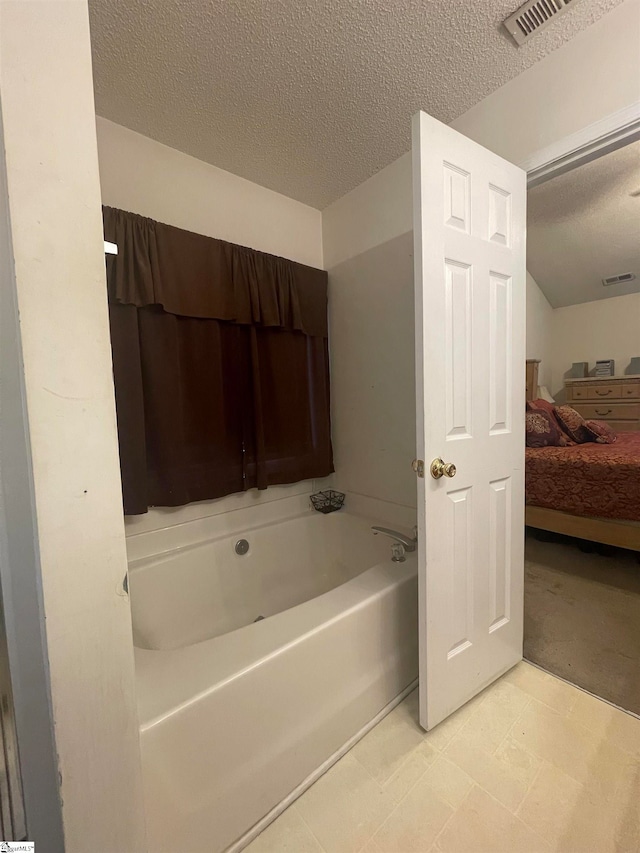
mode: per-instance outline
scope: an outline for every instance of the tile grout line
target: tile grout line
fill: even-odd
[[[472,779],[472,786],[458,806],[454,808],[452,806],[452,814],[447,819],[441,829],[434,838],[432,843],[432,847],[438,845],[439,838],[443,835],[448,826],[466,801],[474,789],[475,788],[481,788],[476,781]],[[440,849],[439,845],[437,849]]]
[[[592,728],[575,717],[571,716],[574,711],[576,706],[574,705],[567,717],[569,719],[585,728],[596,736],[606,739],[612,744],[628,754],[635,758],[640,758],[640,754],[636,754],[636,751],[629,752],[626,748],[610,738],[608,732],[610,723],[615,722],[617,716],[613,716],[607,721],[604,733],[596,728]],[[635,715],[625,711],[610,703],[605,703],[614,711],[620,713],[625,721],[629,717],[637,722],[640,732],[640,718],[636,718]],[[587,695],[597,700],[600,698],[585,691],[582,691]]]
[[[351,750],[346,754],[351,754],[357,763],[367,774],[371,781],[383,790],[388,783],[408,764],[409,760],[420,748],[424,743],[428,744],[435,754],[433,761],[438,757],[443,755],[443,751],[429,744],[427,737],[428,733],[426,731],[422,737],[422,743],[409,753],[398,768],[389,778],[385,784],[381,784],[371,773]],[[425,767],[423,771],[404,793],[385,818],[376,828],[362,847],[375,840],[375,836],[382,828],[397,810],[401,804],[423,778],[429,768],[430,764]],[[320,841],[298,809],[295,810],[323,851],[327,853]],[[456,811],[447,801],[441,800],[453,810],[453,814],[447,819],[447,823]],[[471,715],[470,719],[477,712],[476,708]],[[295,808],[297,804],[293,803],[289,806]],[[485,700],[484,699],[478,705],[479,708]],[[397,709],[393,709],[392,713]]]
[[[530,826],[520,815],[519,813],[527,797],[532,790],[538,778],[541,774],[544,768],[549,763],[545,760],[540,758],[540,765],[534,775],[521,801],[517,807],[514,813],[525,825]],[[536,831],[534,827],[529,827]]]
[[[435,753],[432,761],[427,765],[423,771],[415,781],[407,790],[398,801],[392,810],[374,833],[373,838],[378,831],[382,828],[396,811],[405,799],[424,777],[427,771],[434,762],[439,758],[446,758],[444,751],[449,745],[454,736],[461,731],[473,717],[487,698],[486,695],[478,704],[477,708],[472,712],[469,718],[460,728],[455,734],[451,736],[443,748],[439,748],[432,745],[428,739],[429,732],[424,732],[422,742],[422,744],[414,749],[405,759],[400,766],[389,779],[386,784],[408,763],[410,757],[421,748],[419,747],[423,744],[427,744]],[[450,806],[455,812],[455,808],[432,789],[435,796],[445,804]]]
[[[546,838],[539,833],[538,830],[532,827],[528,824],[518,815],[512,812],[511,811],[512,816],[517,820],[525,827],[530,831],[544,844],[546,848],[550,848],[551,844]],[[499,803],[496,797],[492,798]],[[489,796],[493,796],[490,793]],[[539,773],[542,768],[540,768]]]
[[[550,848],[550,843],[535,829],[527,823],[518,815],[510,810],[496,797],[480,785],[475,785],[484,793],[492,799],[493,799],[496,804],[507,811],[510,815],[535,835],[544,844],[546,848]],[[542,769],[541,767],[536,775],[536,777]]]
[[[409,751],[398,767],[384,783],[375,778],[370,771],[351,750],[350,753],[369,776],[372,781],[382,789],[384,789],[395,776],[400,773],[403,768],[407,765],[409,761],[420,749],[426,742],[426,739],[424,736],[421,743]],[[429,767],[427,766],[416,782],[416,784]],[[411,790],[414,786],[411,786],[407,793]],[[377,726],[371,730],[374,731]],[[405,794],[401,799],[404,799]]]
[[[429,764],[415,781],[403,795],[391,811],[378,827],[369,840],[376,841],[375,837],[380,830],[384,827],[408,796],[415,788],[424,777],[431,764]],[[445,826],[455,814],[456,808],[443,798],[429,785],[434,796],[452,810],[452,814],[446,819]],[[442,750],[431,747],[436,753],[432,763],[434,763],[439,758],[444,758]],[[432,842],[432,847],[436,842],[437,835]],[[423,742],[427,742],[425,737]],[[407,762],[405,761],[402,766]]]
[[[453,739],[459,735],[470,723],[478,713],[489,697],[491,688],[500,681],[502,676],[491,684],[486,687],[481,693],[485,693],[484,697],[478,702],[476,707],[472,710],[468,719],[464,721],[460,727],[453,733],[441,748],[433,747],[439,754],[444,755],[446,749],[450,746]],[[454,714],[461,710],[466,706],[462,705]],[[441,722],[444,723],[451,718],[446,718]],[[469,702],[473,701],[478,697],[473,697]],[[425,740],[429,733],[425,733]]]
[[[383,783],[374,777],[370,771],[358,758],[351,749],[347,754],[351,754],[357,763],[364,771],[372,782],[381,790],[383,791],[393,778],[397,776],[408,763],[411,757],[415,755],[423,744],[427,742],[427,738],[423,735],[422,742],[409,752],[400,765],[388,779]],[[368,838],[361,849],[364,849],[370,842],[375,841],[375,836],[396,811],[412,790],[414,789],[424,776],[429,768],[430,764],[427,764],[422,772],[414,782],[409,787],[395,804],[389,813]],[[317,837],[300,812],[298,813],[302,820],[325,853],[328,853]],[[431,746],[435,753],[433,761],[442,753]],[[295,807],[295,802],[291,805]],[[391,713],[396,710],[395,707]]]
[[[514,813],[526,826],[539,835],[537,828],[527,821],[521,814],[523,805],[545,767],[551,767],[555,766],[553,762],[522,746],[520,747],[539,761],[540,765],[527,789],[525,794]],[[576,705],[577,700],[569,706],[568,710],[560,711],[540,698],[532,695],[528,706],[535,702],[557,715],[564,721],[570,723],[590,737],[597,737],[598,733],[590,729],[578,720],[570,716]],[[579,785],[582,790],[586,789],[585,780],[577,778],[563,768],[557,768],[574,782]],[[616,744],[611,741],[605,735],[600,738],[627,755],[632,756]],[[553,842],[541,836],[546,843],[550,844]],[[616,791],[623,785],[620,779]],[[580,688],[575,688],[581,692],[589,694]],[[574,687],[570,682],[566,682],[569,686]],[[511,728],[517,724],[517,719]],[[526,710],[523,708],[522,714]]]
[[[376,829],[368,841],[374,840],[377,833],[385,826],[411,792],[414,789],[425,774],[427,769],[426,767],[424,771],[419,777],[410,787],[397,802],[389,813]]]
[[[510,736],[515,726],[520,719],[522,715],[532,702],[533,698],[531,695],[527,694],[528,698],[527,701],[508,728],[504,736],[496,748],[490,754],[496,757],[498,751]],[[530,754],[529,750],[523,750]]]
[[[488,754],[495,756],[498,751],[512,731],[515,725],[528,706],[530,705],[534,698],[532,694],[510,681],[504,682],[520,691],[526,698],[526,702],[518,713],[513,721],[509,726],[504,736],[493,750],[487,750]],[[482,706],[488,697],[488,692],[487,695],[479,704],[476,710],[451,739],[451,740],[462,732],[469,724],[475,714]],[[491,684],[487,690],[490,690],[493,685],[499,683],[504,676]],[[444,749],[441,751],[444,753]]]
[[[515,816],[526,826],[545,841],[546,844],[551,845],[553,842],[540,834],[536,828],[523,817],[520,815],[520,811],[528,795],[531,791],[535,783],[545,767],[553,767],[554,765],[545,759],[543,759],[540,767],[536,773],[526,794],[516,811]],[[584,792],[586,786],[581,782],[570,777],[568,777],[577,783]]]
[[[621,706],[617,705],[611,701],[594,693],[571,681],[544,668],[540,665],[528,659],[522,658],[526,663],[534,667],[541,672],[570,686],[581,692],[594,698],[615,709],[640,721],[640,715]]]
[[[311,835],[315,840],[318,844],[323,853],[327,853],[326,849],[305,819],[301,812],[296,807],[296,803],[294,802],[287,808],[293,809],[304,825],[308,830]],[[279,820],[282,815],[279,815],[276,820]],[[285,812],[281,813],[284,814]]]
[[[545,760],[517,742],[519,750],[520,749],[540,764],[529,783],[521,800],[515,810],[508,809],[513,815],[519,817],[518,812],[532,789],[546,762]],[[527,708],[532,704],[534,697],[528,694],[528,700],[514,720],[504,737],[492,755],[497,758],[497,753],[502,745],[511,737],[514,728]],[[484,790],[483,786],[479,786]]]
[[[480,700],[464,722],[447,738],[441,748],[430,743],[429,734],[419,729],[421,740],[403,758],[399,765],[384,783],[374,776],[370,771],[351,750],[343,756],[337,764],[348,754],[352,755],[358,765],[375,785],[382,792],[406,770],[411,758],[420,757],[423,763],[422,770],[396,802],[394,797],[388,795],[392,805],[391,810],[367,838],[360,849],[360,853],[370,844],[377,850],[381,846],[375,837],[397,812],[412,791],[423,781],[427,772],[439,758],[451,763],[467,775],[466,771],[446,756],[446,751],[454,740],[467,729],[471,730],[473,722],[490,697],[490,685],[485,696]],[[439,841],[459,810],[476,787],[487,795],[527,828],[546,845],[552,843],[522,816],[523,805],[545,769],[555,764],[518,742],[518,748],[539,763],[519,803],[513,810],[472,777],[469,790],[457,807],[438,792],[430,782],[425,782],[435,797],[451,809],[451,813],[433,839],[430,849],[439,850]],[[571,716],[576,707],[580,693],[592,696],[589,692],[547,672],[529,661],[525,662],[545,675],[549,681],[558,680],[579,691],[574,701],[561,710],[516,684],[511,685],[526,695],[526,702],[518,712],[495,748],[486,754],[496,757],[498,752],[513,734],[520,720],[532,705],[537,705],[556,715],[563,720],[570,722],[587,735],[605,740],[626,756],[634,758],[633,753],[628,753],[625,749]],[[326,848],[298,809],[296,803],[291,803],[290,807],[318,845],[320,852],[327,853]],[[562,768],[558,768],[584,789],[585,781],[577,778]],[[427,756],[421,751],[425,744],[432,754]],[[607,702],[602,703],[626,714],[623,709],[619,709]],[[619,780],[616,792],[623,783]]]
[[[516,813],[526,798],[542,769],[544,760],[527,749],[518,744],[520,749],[540,764],[531,780],[527,786],[522,798],[515,810],[510,809],[493,795],[482,785],[473,778],[469,777],[472,781],[472,786],[469,792],[465,797],[463,803],[475,786],[488,794],[505,808],[511,814],[521,820]],[[497,754],[500,748],[512,734],[514,728],[528,707],[533,703],[534,696],[516,685],[512,685],[522,692],[527,699],[522,707],[498,744],[492,751],[486,753],[499,761]],[[438,753],[441,758],[449,760],[446,754],[446,750],[453,740],[468,727],[490,694],[488,693],[457,732],[452,736]],[[448,819],[434,840],[434,845],[461,805],[454,806],[434,791],[437,796],[454,809],[453,813]],[[454,762],[455,766],[469,776],[464,769]],[[532,829],[529,825],[525,824],[528,828]],[[537,836],[537,831],[533,830]]]
[[[408,763],[411,758],[418,753],[421,747],[425,744],[427,739],[423,738],[422,743],[413,748],[407,755],[398,767],[384,783],[382,783],[372,775],[368,768],[360,761],[356,755],[352,755],[356,761],[364,770],[372,781],[383,791],[393,778],[397,776]],[[423,777],[430,766],[429,762],[415,781],[406,791],[398,801],[383,823],[375,830],[374,835],[400,804],[413,789]],[[436,753],[433,762],[440,753],[431,747]]]
[[[494,795],[482,784],[470,776],[475,786],[489,794],[506,809],[515,816],[526,798],[542,768],[545,761],[525,747],[518,743],[517,747],[541,765],[536,770],[530,782],[525,787],[525,791],[520,802],[515,809],[511,809]],[[528,695],[527,701],[509,727],[503,738],[493,752],[486,752],[498,762],[502,761],[497,755],[501,746],[506,742],[522,715],[532,702],[534,698]],[[507,762],[501,762],[505,764],[505,770],[517,781],[516,774],[512,771]],[[467,772],[454,761],[455,766],[462,770],[466,773]],[[442,757],[447,757],[444,753]]]
[[[573,709],[578,700],[578,696],[567,710],[562,710],[547,701],[539,695],[535,695],[527,690],[518,688],[529,696],[530,700],[534,700],[542,704],[560,716],[567,718]],[[578,691],[589,695],[593,695],[573,684],[549,673],[534,664],[530,664],[545,675],[552,681],[557,680]],[[529,660],[525,662],[529,664]]]
[[[486,702],[491,693],[487,692],[460,727],[447,738],[442,748],[431,744],[427,733],[420,731],[421,742],[411,749],[391,775],[383,783],[353,754],[357,764],[380,791],[384,791],[394,779],[399,778],[413,757],[421,756],[424,762],[424,766],[419,774],[393,806],[388,814],[368,837],[360,851],[370,844],[379,847],[376,836],[389,821],[409,795],[424,778],[428,770],[439,757],[446,761],[451,761],[446,755],[447,747],[470,725]],[[523,805],[544,769],[550,765],[548,760],[518,743],[520,749],[539,763],[517,807],[513,810],[495,796],[481,784],[471,777],[472,785],[460,804],[455,806],[440,794],[431,784],[427,783],[435,797],[452,810],[439,831],[433,838],[432,847],[438,849],[438,842],[457,812],[473,790],[477,788],[490,797],[528,829],[545,844],[549,844],[545,837],[540,834],[537,829],[521,817]],[[514,684],[526,697],[526,701],[515,717],[496,747],[487,754],[495,756],[510,737],[524,714],[534,704],[538,704],[564,720],[569,720],[591,737],[599,734],[590,729],[578,720],[571,718],[577,699],[562,711],[540,698]],[[323,853],[328,853],[320,840],[297,808],[293,802],[291,806]],[[432,752],[431,756],[422,755],[420,750],[425,744]],[[564,682],[582,693],[593,695],[568,682]],[[535,667],[551,680],[556,677],[539,668]],[[612,744],[621,752],[634,757],[616,744]],[[584,782],[570,775],[580,786],[584,788]],[[453,762],[454,766],[466,773],[463,769]]]

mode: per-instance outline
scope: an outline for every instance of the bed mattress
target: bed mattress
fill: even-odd
[[[617,441],[611,445],[591,443],[567,447],[526,448],[526,503],[579,516],[640,521],[640,432],[618,433]]]

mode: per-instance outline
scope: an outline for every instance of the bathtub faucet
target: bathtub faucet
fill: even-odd
[[[383,527],[373,526],[372,529],[375,536],[379,533],[387,536],[403,546],[404,550],[408,552],[412,552],[416,550],[417,544],[417,531],[412,539],[411,538],[395,530]]]

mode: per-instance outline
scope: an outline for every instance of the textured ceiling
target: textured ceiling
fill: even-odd
[[[89,0],[97,113],[177,149],[321,209],[410,149],[410,116],[420,108],[447,123],[612,9],[622,0],[578,0],[566,14],[518,50],[501,28],[501,21],[521,4],[518,0],[269,0]]]
[[[549,181],[528,192],[527,267],[553,307],[571,305],[640,291],[640,196],[634,198],[630,194],[640,190],[640,142],[636,142]],[[629,272],[637,276],[635,282],[604,287],[601,283],[603,278]],[[640,315],[637,335],[640,342]]]

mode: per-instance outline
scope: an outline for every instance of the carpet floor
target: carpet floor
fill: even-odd
[[[554,541],[539,541],[529,531],[525,549],[525,590],[524,657],[548,671],[633,713],[640,715],[640,564],[635,553],[610,548],[608,553],[583,553],[572,540],[556,537]]]

